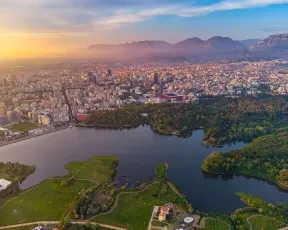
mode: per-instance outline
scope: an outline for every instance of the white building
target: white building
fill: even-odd
[[[12,183],[9,181],[4,179],[0,179],[0,191],[4,190]]]

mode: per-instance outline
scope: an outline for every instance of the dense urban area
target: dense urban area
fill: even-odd
[[[198,104],[201,97],[222,95],[233,97],[264,94],[283,95],[288,93],[287,71],[288,59],[252,62],[247,61],[237,62],[227,62],[195,64],[173,64],[164,62],[138,65],[127,65],[119,63],[110,63],[58,64],[36,68],[21,66],[8,70],[0,75],[0,92],[1,96],[0,109],[0,121],[2,142],[29,135],[38,135],[44,132],[52,131],[56,128],[70,123],[75,120],[82,121],[86,119],[91,111],[100,110],[111,110],[128,104],[139,103],[160,103],[165,102]],[[34,122],[37,126],[29,124]]]

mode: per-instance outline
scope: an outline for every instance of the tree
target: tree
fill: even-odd
[[[189,204],[188,203],[187,208],[188,213],[192,214],[193,210],[192,206],[193,205]]]
[[[282,169],[279,174],[279,180],[283,181],[287,181],[288,183],[288,170],[286,169]]]

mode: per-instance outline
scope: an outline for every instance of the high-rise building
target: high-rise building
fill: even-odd
[[[112,71],[113,70],[109,69],[107,71],[107,76],[110,77],[112,76]]]
[[[12,111],[7,111],[7,117],[10,123],[11,122],[13,121],[13,115]]]
[[[154,84],[159,84],[159,76],[157,72],[155,72],[154,75]]]

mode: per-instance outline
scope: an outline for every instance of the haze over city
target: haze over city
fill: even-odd
[[[288,0],[203,0],[199,1],[181,0],[177,1],[165,0],[154,1],[150,0],[86,0],[82,1],[70,0],[1,0],[0,19],[0,48],[1,52],[0,59],[13,59],[18,58],[52,56],[96,44],[115,44],[135,41],[150,40],[164,40],[168,42],[175,43],[190,37],[198,37],[202,39],[207,39],[213,36],[223,36],[230,37],[235,40],[254,39],[262,39],[272,34],[284,33],[288,31],[287,23],[288,17]]]

